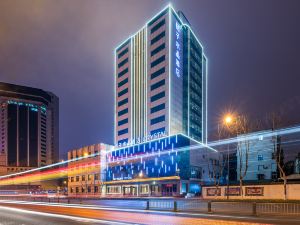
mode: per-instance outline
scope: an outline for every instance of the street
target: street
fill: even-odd
[[[1,202],[0,207],[0,220],[1,225],[7,225],[5,224],[16,225],[20,224],[29,225],[76,224],[82,224],[86,223],[93,224],[160,224],[164,225],[189,224],[223,224],[286,224],[299,224],[300,220],[285,217],[279,218],[274,217],[270,218],[230,215],[202,214],[197,213],[169,212],[158,212],[134,209],[127,209],[92,207],[81,205],[50,204],[44,203],[20,202],[10,203]]]

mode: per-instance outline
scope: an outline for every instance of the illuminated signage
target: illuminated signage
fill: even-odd
[[[181,52],[182,48],[180,38],[181,40],[181,30],[182,28],[180,24],[176,21],[176,27],[175,25],[176,31],[175,29],[176,39],[175,44],[176,48],[175,53],[175,73],[178,78],[180,78],[181,64]]]
[[[128,142],[119,143],[118,146],[118,147],[122,147],[131,146],[131,145],[143,143],[148,141],[158,139],[156,138],[166,137],[166,133],[165,131],[163,132],[158,132],[154,134],[150,135],[150,134],[142,138],[139,138],[133,139]]]

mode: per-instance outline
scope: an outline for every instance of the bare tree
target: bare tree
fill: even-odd
[[[237,136],[238,140],[237,148],[237,152],[239,163],[238,167],[239,175],[238,179],[239,179],[241,195],[243,198],[243,181],[248,172],[249,162],[250,140],[247,134],[251,132],[254,128],[259,127],[259,121],[251,123],[247,117],[243,115],[236,117],[233,124],[230,128],[230,131]]]
[[[210,180],[212,180],[214,184],[215,188],[215,196],[217,195],[219,187],[221,180],[222,175],[226,164],[226,160],[221,153],[217,152],[216,152],[217,156],[215,157],[209,157],[208,168],[208,172]]]
[[[275,160],[277,165],[278,171],[279,179],[283,180],[284,192],[284,200],[288,199],[287,198],[287,177],[285,169],[284,160],[284,153],[280,143],[281,143],[281,139],[282,138],[277,135],[272,137],[273,149],[273,157]],[[267,123],[271,125],[272,132],[273,131],[277,129],[282,126],[282,119],[281,114],[272,112],[274,113],[272,113],[267,115],[266,119]]]

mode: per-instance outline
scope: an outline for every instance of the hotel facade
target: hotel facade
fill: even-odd
[[[190,192],[199,193],[202,185],[209,177],[207,159],[213,151],[206,146],[207,140],[207,61],[201,44],[192,30],[190,24],[182,12],[177,12],[169,5],[146,23],[138,32],[131,36],[115,49],[115,110],[114,137],[115,147],[113,151],[107,152],[106,178],[105,183],[107,196],[178,196]]]
[[[115,49],[115,145],[120,147],[144,142],[157,137],[174,135],[180,133],[184,134],[198,141],[205,143],[207,142],[207,61],[201,44],[192,30],[188,21],[181,11],[176,13],[172,7],[168,6],[149,21],[135,34],[130,37]]]

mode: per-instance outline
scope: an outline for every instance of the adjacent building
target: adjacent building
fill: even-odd
[[[54,163],[58,161],[59,153],[59,98],[52,93],[41,89],[23,86],[0,82],[0,174],[6,174],[21,171]]]
[[[105,192],[104,183],[105,179],[106,157],[107,153],[112,150],[112,146],[101,143],[96,144],[72,150],[68,152],[68,160],[71,160],[68,163],[67,174],[68,172],[68,196],[73,197],[98,197],[102,196]]]
[[[247,165],[248,167],[247,172],[243,180],[246,181],[269,181],[277,179],[277,168],[276,157],[275,159],[277,149],[280,144],[280,138],[277,137],[275,133],[270,130],[261,131],[239,136],[237,137],[238,141],[236,156],[237,156],[237,164],[236,168],[237,172],[237,179],[238,181],[241,173],[243,175]]]
[[[115,128],[115,143],[118,147],[144,142],[154,138],[165,136],[170,136],[181,133],[186,135],[198,141],[206,143],[207,139],[207,62],[204,52],[203,47],[192,30],[188,21],[182,12],[175,12],[171,6],[168,6],[150,20],[136,33],[131,36],[115,49],[115,120],[114,124]]]

